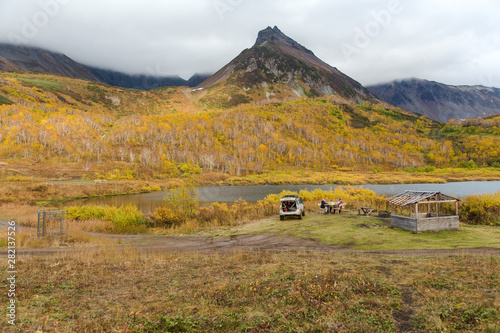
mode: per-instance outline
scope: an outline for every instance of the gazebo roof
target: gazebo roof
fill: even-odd
[[[386,200],[392,204],[398,206],[406,206],[414,204],[430,202],[452,202],[461,201],[458,198],[451,196],[443,194],[438,191],[414,191],[408,190],[403,193],[393,196],[387,199]]]

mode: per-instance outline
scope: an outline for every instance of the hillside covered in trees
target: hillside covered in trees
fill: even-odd
[[[163,88],[147,92],[117,88],[93,82],[44,74],[24,74],[9,72],[0,72],[0,160],[11,165],[31,163],[44,175],[55,164],[69,166],[81,175],[91,175],[100,170],[115,170],[114,178],[142,177],[170,178],[205,172],[213,172],[236,176],[280,170],[302,170],[329,171],[345,168],[362,171],[451,166],[455,167],[500,166],[500,117],[441,124],[387,105],[366,103],[359,105],[337,96],[303,98],[289,101],[256,105],[247,103],[228,108],[209,108],[203,103],[202,94],[187,87]]]

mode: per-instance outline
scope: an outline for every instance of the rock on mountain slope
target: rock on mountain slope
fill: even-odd
[[[381,84],[367,87],[370,91],[384,101],[409,111],[424,115],[431,119],[438,121],[445,122],[451,119],[471,118],[488,116],[496,114],[500,114],[500,89],[480,86],[451,86],[436,82],[412,78],[404,80],[395,81],[385,84]]]
[[[39,48],[24,46],[18,46],[0,43],[0,70],[7,70],[46,73],[101,82],[114,86],[144,90],[148,90],[165,86],[188,86],[189,82],[177,76],[169,76],[159,77],[147,75],[131,75],[115,71],[87,66],[74,61],[68,57],[61,53],[54,52]]]
[[[282,100],[288,97],[333,95],[337,94],[345,98],[358,101],[375,100],[374,96],[359,83],[316,57],[313,52],[304,47],[285,35],[276,27],[270,27],[259,32],[255,45],[251,48],[245,50],[228,64],[202,83],[198,88],[209,88],[209,92],[214,91],[223,98],[232,100],[234,104],[239,101],[274,100]],[[205,100],[210,99],[210,96],[205,96]]]

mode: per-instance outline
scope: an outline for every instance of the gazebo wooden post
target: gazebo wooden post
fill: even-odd
[[[456,216],[460,215],[459,214],[459,203],[457,200],[455,204],[456,208],[455,206],[456,210]]]
[[[415,216],[417,220],[418,218],[418,203],[416,203],[415,206]]]
[[[436,193],[435,198],[436,202],[435,207],[436,205],[436,216],[439,217],[439,208],[437,200],[438,202],[438,196]]]

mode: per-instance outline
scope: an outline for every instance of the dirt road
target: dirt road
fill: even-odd
[[[197,236],[181,237],[148,236],[142,235],[99,235],[103,237],[120,237],[123,244],[116,247],[120,248],[134,248],[141,252],[161,252],[172,253],[195,252],[207,253],[216,251],[221,252],[228,252],[275,251],[301,251],[343,253],[352,253],[382,255],[415,256],[467,255],[500,255],[500,249],[494,248],[436,250],[405,250],[383,251],[364,251],[333,245],[324,245],[313,239],[305,239],[288,236],[281,236],[273,234],[250,234],[217,238]],[[79,252],[89,247],[61,247],[46,249],[20,249],[16,251],[19,257],[32,256],[42,256],[75,252]],[[0,254],[5,255],[8,250],[0,250]]]

